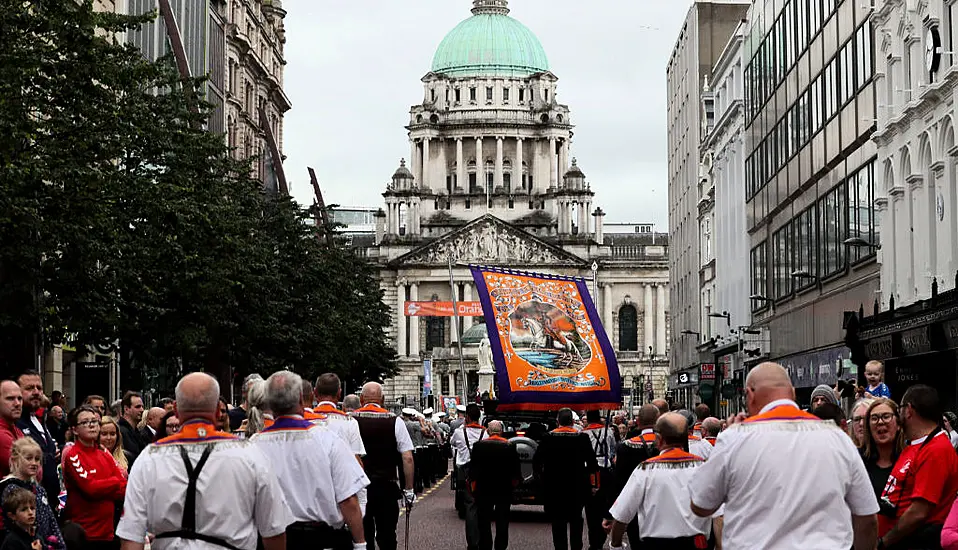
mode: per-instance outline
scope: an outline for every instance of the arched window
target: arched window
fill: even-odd
[[[623,305],[619,311],[619,351],[638,351],[637,311],[633,305]]]

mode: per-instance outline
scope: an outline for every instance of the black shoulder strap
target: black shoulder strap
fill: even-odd
[[[181,529],[155,535],[155,539],[168,538],[178,538],[190,540],[197,540],[220,546],[232,550],[240,550],[240,549],[219,538],[196,532],[196,495],[198,478],[212,451],[212,445],[207,445],[195,467],[191,461],[185,447],[181,446],[179,450],[187,472],[188,478]]]

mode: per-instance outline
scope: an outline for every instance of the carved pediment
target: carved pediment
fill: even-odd
[[[473,221],[459,229],[396,259],[393,263],[400,265],[447,265],[449,257],[457,263],[512,266],[559,265],[584,265],[586,261],[578,257],[510,225],[489,214]]]

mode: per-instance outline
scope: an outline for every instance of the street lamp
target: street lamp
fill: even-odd
[[[698,332],[690,330],[682,330],[680,334],[685,335],[689,335],[700,336],[702,335]]]
[[[711,318],[723,318],[727,321],[727,325],[730,329],[730,318],[731,316],[729,312],[725,311],[721,312],[723,313],[712,313],[708,315]]]
[[[820,290],[821,288],[821,278],[805,270],[797,270],[799,271],[794,271],[789,275],[794,279],[812,279],[816,283]]]
[[[843,244],[846,246],[860,248],[872,248],[877,250],[881,250],[881,244],[872,243],[862,238],[858,237],[852,237],[854,238],[849,238],[843,241]]]
[[[773,300],[763,295],[759,294],[754,294],[749,297],[749,299],[753,301],[768,302],[772,302]]]

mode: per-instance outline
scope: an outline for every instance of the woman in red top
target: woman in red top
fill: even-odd
[[[117,465],[114,457],[99,445],[100,422],[97,412],[89,406],[81,406],[70,412],[68,422],[76,443],[63,451],[62,468],[65,487],[68,495],[65,510],[66,518],[76,523],[84,529],[88,543],[87,548],[96,550],[113,548],[114,534],[114,503],[123,499],[126,487],[126,477]]]

